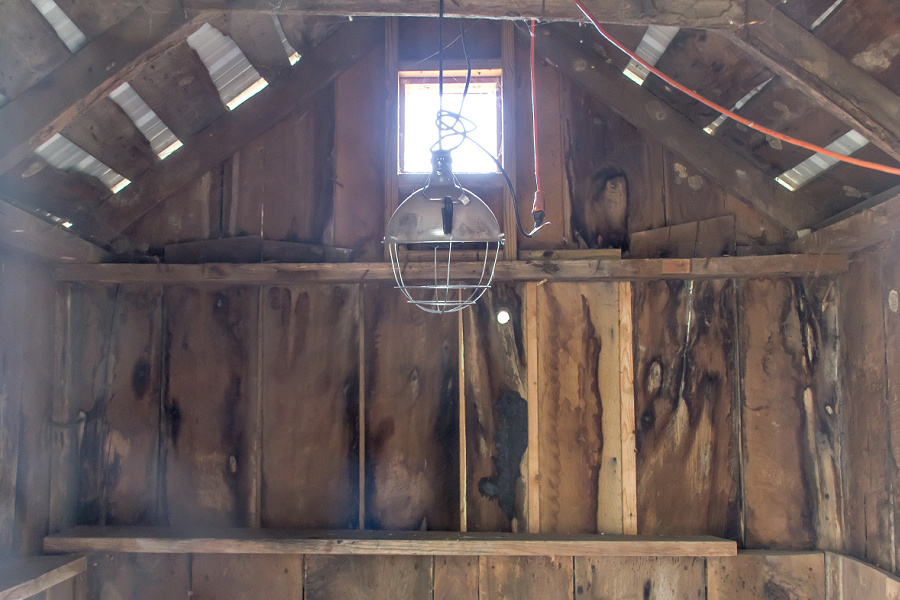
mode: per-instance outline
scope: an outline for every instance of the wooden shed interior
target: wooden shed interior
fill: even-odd
[[[854,166],[738,122],[675,89],[602,38],[571,0],[456,0],[447,2],[443,53],[448,71],[471,66],[496,81],[498,155],[516,190],[517,208],[500,172],[457,174],[495,212],[505,237],[492,286],[474,306],[454,314],[428,315],[398,293],[382,242],[390,215],[427,175],[401,171],[403,75],[429,81],[437,68],[439,0],[0,0],[0,599],[429,599],[898,599],[900,590],[900,239],[900,8],[895,0],[583,0],[611,36],[673,80],[764,128],[889,169]],[[535,143],[549,224],[531,238],[516,233],[514,210],[529,214],[535,189]],[[399,258],[408,281],[430,277],[432,255],[410,245]],[[452,267],[463,279],[478,271],[480,254],[471,250]],[[535,125],[532,120],[529,19],[535,19]]]

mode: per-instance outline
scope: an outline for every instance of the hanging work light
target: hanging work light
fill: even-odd
[[[477,195],[461,187],[452,170],[451,150],[458,148],[467,138],[490,155],[505,178],[515,206],[515,191],[509,178],[499,161],[479,144],[467,136],[472,129],[472,123],[462,116],[462,106],[457,114],[443,109],[443,19],[444,1],[440,0],[439,25],[439,109],[437,115],[438,140],[432,148],[432,171],[425,186],[412,194],[396,209],[386,227],[385,237],[396,285],[411,303],[428,312],[438,313],[455,312],[474,304],[491,285],[500,247],[505,241],[494,213]],[[427,283],[404,281],[399,246],[408,244],[425,245],[434,252],[434,273]],[[455,280],[452,268],[453,254],[463,246],[483,253],[480,278]],[[529,233],[523,231],[516,206],[515,214],[519,230],[528,238],[544,225],[543,194],[538,188],[533,211],[534,229]],[[443,138],[453,136],[462,138],[453,149],[443,148]],[[469,63],[465,90],[468,90],[472,67]],[[465,52],[465,33],[461,26],[461,40]],[[467,95],[464,90],[462,103]]]
[[[432,153],[432,172],[425,187],[412,193],[396,210],[387,225],[385,239],[389,252],[396,284],[409,301],[425,311],[438,313],[455,312],[475,303],[490,286],[503,237],[497,220],[490,208],[475,194],[461,187],[452,172],[450,151],[435,149]],[[434,252],[434,269],[433,278],[428,284],[412,285],[403,279],[398,246],[405,244],[425,244]],[[454,250],[464,244],[484,251],[481,277],[475,281],[453,281],[451,265]]]

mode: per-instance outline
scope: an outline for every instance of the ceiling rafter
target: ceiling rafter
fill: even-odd
[[[648,91],[626,79],[620,72],[571,36],[558,25],[547,28],[547,35],[538,36],[536,51],[540,56],[556,66],[624,119],[667,148],[681,155],[707,176],[759,212],[789,230],[794,231],[809,227],[822,219],[823,215],[811,200],[801,193],[791,193],[776,183],[774,179],[737,154]]]
[[[27,90],[0,109],[0,173],[5,173],[23,160],[38,146],[63,129],[141,67],[183,40],[194,30],[192,26],[210,17],[186,19],[179,4],[170,0],[163,0],[167,9],[149,13],[141,6],[119,23],[83,48],[45,77],[40,83]]]
[[[750,55],[781,77],[786,83],[810,97],[815,103],[850,127],[856,130],[889,155],[900,162],[900,98],[891,91],[764,0],[747,0],[749,25],[738,33],[722,32]]]
[[[95,211],[96,216],[117,232],[121,232],[138,219],[194,178],[216,167],[248,143],[286,118],[300,105],[311,99],[341,73],[383,42],[383,25],[381,21],[360,19],[343,25],[336,33],[319,44],[289,71],[234,111],[224,115],[205,129],[188,139],[183,139],[184,147],[171,159],[158,163],[121,192],[111,197]]]
[[[655,3],[626,0],[586,0],[585,4],[596,18],[608,23],[651,24],[701,28],[737,28],[745,24],[746,0],[671,0]],[[275,7],[269,0],[184,0],[184,7],[190,13],[209,11],[249,11],[321,15],[369,16],[437,16],[437,3],[433,0],[385,0],[376,3],[369,0],[284,0]],[[552,21],[583,21],[583,15],[571,0],[455,0],[446,4],[446,15],[453,17],[478,17],[511,19],[536,18]]]
[[[103,249],[75,235],[61,226],[50,223],[12,205],[0,197],[0,245],[20,250],[44,260],[55,262],[97,263],[107,259],[108,255]]]

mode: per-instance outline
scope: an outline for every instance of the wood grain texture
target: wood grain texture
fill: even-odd
[[[615,285],[604,283],[582,284],[548,283],[537,287],[540,489],[541,532],[592,532],[621,533],[623,528],[620,401],[619,390],[618,291]]]
[[[80,353],[76,350],[86,342],[69,340],[71,372],[90,373],[92,378],[74,399],[85,416],[80,449],[80,473],[78,522],[88,524],[152,524],[156,522],[160,410],[162,310],[160,286],[91,286],[82,289],[83,297],[72,300],[83,312],[73,314],[73,320],[84,322],[82,333],[99,336],[96,352]]]
[[[635,407],[637,448],[638,531],[647,534],[705,533],[738,539],[740,523],[740,490],[738,464],[738,444],[733,427],[736,405],[734,401],[735,359],[734,345],[736,321],[734,284],[730,279],[698,282],[655,282],[634,284]]]
[[[551,281],[627,281],[673,279],[685,280],[759,277],[763,276],[826,275],[838,274],[847,271],[846,255],[787,255],[724,257],[705,259],[564,260],[498,261],[494,281],[534,282]],[[328,283],[372,281],[394,281],[390,263],[330,263],[325,264],[187,265],[155,265],[133,264],[59,265],[56,271],[56,281],[123,283],[143,282],[150,283],[263,284]],[[403,278],[410,281],[433,279],[433,264],[410,262],[403,266]],[[483,263],[453,263],[450,276],[477,280],[483,269]]]
[[[53,70],[70,56],[70,52],[36,8],[26,0],[5,0],[0,7],[0,67],[0,93],[9,98],[14,98]]]
[[[758,598],[783,598],[787,600],[798,600],[818,598],[825,598],[825,562],[823,553],[771,554],[748,552],[735,557],[723,558],[711,558],[707,560],[708,587],[707,592],[708,600],[754,600]]]
[[[161,598],[186,598],[191,588],[190,571],[190,556],[173,554],[144,554],[98,553],[91,555],[87,581],[90,598],[94,599],[117,598],[136,600],[155,600]]]
[[[881,302],[884,321],[886,396],[888,412],[888,425],[889,457],[887,461],[887,468],[892,484],[892,489],[896,491],[900,477],[900,470],[896,461],[900,458],[900,377],[897,370],[900,365],[900,309],[898,308],[897,295],[900,288],[900,244],[893,242],[882,251],[880,257],[882,276]],[[900,549],[897,538],[897,521],[900,509],[897,502],[892,498],[892,503],[894,535],[894,571],[897,567],[897,554]]]
[[[676,538],[603,534],[529,534],[417,531],[300,531],[248,528],[101,527],[79,526],[44,538],[44,550],[52,552],[108,551],[154,553],[357,555],[473,556],[477,555],[510,556],[735,556],[736,542],[708,536],[687,536]]]
[[[745,542],[748,547],[803,549],[840,544],[840,504],[838,498],[826,498],[827,490],[837,494],[841,486],[837,483],[839,455],[835,401],[836,368],[827,373],[816,372],[819,366],[836,365],[836,310],[823,310],[826,297],[816,298],[800,280],[748,280],[740,285],[739,306],[741,311],[740,348],[741,397],[743,433]]]
[[[263,289],[262,298],[262,483],[262,526],[267,527],[334,528],[355,529],[358,523],[359,381],[359,287],[349,285],[272,287]]]
[[[706,598],[706,560],[699,558],[621,558],[613,557],[600,559],[575,557],[575,600],[595,600],[643,598]]]
[[[196,554],[191,557],[191,597],[200,600],[241,600],[260,593],[262,586],[266,597],[278,600],[303,600],[304,557],[300,555],[222,555]]]
[[[40,593],[60,583],[73,578],[87,569],[87,558],[83,556],[53,556],[3,559],[0,563],[0,600],[18,600],[27,598]]]
[[[434,595],[433,600],[479,600],[479,557],[441,556],[435,556],[433,568],[433,583]]]
[[[355,249],[355,260],[378,261],[383,254],[382,245],[385,204],[385,163],[389,162],[384,154],[385,136],[385,106],[388,94],[385,85],[385,50],[377,48],[335,79],[334,175],[335,179],[331,228],[334,246]],[[367,115],[366,126],[361,127],[358,116]]]
[[[307,556],[306,561],[305,600],[391,600],[402,598],[413,600],[430,600],[432,596],[432,557],[396,556],[389,557],[375,556],[334,557],[330,556]]]
[[[164,294],[164,356],[163,455],[161,459],[161,509],[163,521],[173,525],[248,525],[254,521],[254,497],[259,479],[257,379],[258,315],[258,291],[253,288],[233,286],[228,288],[202,289],[187,287],[168,287]]]
[[[507,598],[515,598],[519,600],[567,600],[573,598],[573,557],[560,556],[556,557],[482,557],[479,561],[480,572],[479,579],[479,600],[499,600]]]
[[[842,555],[826,552],[825,558],[827,585],[827,599],[832,600],[897,600],[900,596],[900,580],[888,573],[863,562]]]
[[[526,485],[521,466],[526,456],[516,456],[519,450],[527,446],[528,435],[527,408],[523,420],[513,404],[499,402],[504,392],[515,392],[523,398],[527,396],[526,386],[525,325],[524,287],[508,284],[495,284],[472,309],[462,312],[465,371],[466,429],[467,531],[526,531]],[[482,481],[488,479],[496,484],[506,510],[514,509],[512,515],[506,514],[497,496],[489,497],[482,490]],[[497,320],[497,313],[504,309],[510,314],[510,322],[500,325]]]
[[[99,262],[108,258],[107,253],[101,248],[55,225],[41,219],[9,203],[7,198],[0,197],[0,248],[17,250],[39,259],[55,263],[70,262]]]
[[[887,400],[887,384],[885,314],[888,290],[884,287],[882,264],[878,254],[862,253],[853,261],[850,271],[838,281],[841,306],[854,308],[840,313],[842,379],[845,397],[842,425],[846,501],[844,506],[846,549],[850,555],[885,569],[893,569],[895,564],[895,543],[893,498],[896,474],[886,461],[891,452],[888,436],[891,418]]]
[[[458,333],[456,320],[424,312],[406,302],[404,297],[391,287],[366,285],[364,289],[366,300],[366,339],[373,342],[367,346],[365,415],[366,427],[366,528],[457,530],[459,518],[458,401]]]

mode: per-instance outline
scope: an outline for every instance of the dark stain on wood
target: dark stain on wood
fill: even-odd
[[[496,454],[491,457],[495,468],[495,475],[482,478],[478,484],[479,491],[483,496],[497,500],[499,507],[510,520],[517,518],[516,510],[517,504],[516,489],[520,476],[520,462],[527,447],[528,437],[527,403],[516,391],[505,391],[497,401],[495,406],[496,420],[496,429],[494,437]]]

